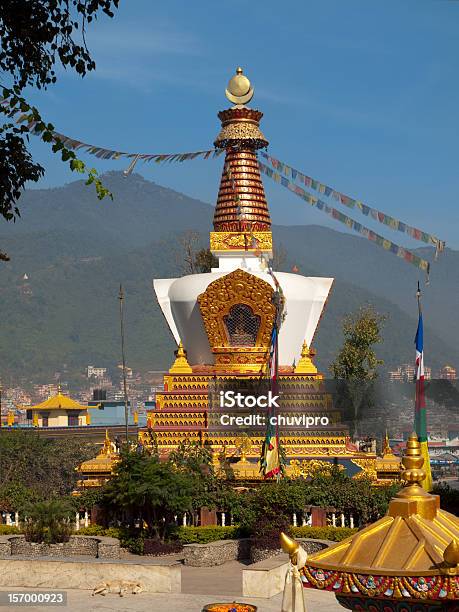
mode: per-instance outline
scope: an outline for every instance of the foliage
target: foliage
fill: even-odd
[[[335,542],[339,542],[351,536],[359,530],[357,528],[325,527],[296,526],[298,527],[291,527],[291,533],[294,538],[305,538],[327,540]]]
[[[28,487],[22,482],[12,481],[0,486],[0,511],[15,512],[23,509],[27,505],[40,499],[40,497],[36,490]]]
[[[386,317],[378,313],[370,305],[362,308],[356,313],[348,315],[343,320],[344,343],[335,360],[331,365],[331,370],[335,378],[350,381],[361,381],[372,380],[377,377],[377,366],[383,364],[382,360],[377,358],[373,346],[382,342],[381,329]]]
[[[8,525],[0,524],[0,535],[12,535],[21,533],[21,532],[17,527],[10,525]]]
[[[211,272],[211,269],[218,267],[218,259],[212,253],[209,248],[202,248],[196,253],[194,262],[195,268],[198,273],[206,273]]]
[[[26,501],[45,499],[66,495],[71,493],[75,486],[78,475],[75,468],[83,461],[95,456],[95,447],[85,441],[68,437],[53,439],[42,437],[35,431],[10,430],[1,432],[0,441],[0,498],[3,504],[15,510]]]
[[[362,308],[356,313],[346,316],[343,321],[344,343],[330,367],[334,377],[338,380],[336,406],[342,413],[345,420],[350,421],[351,434],[358,436],[358,421],[374,403],[374,388],[372,383],[377,377],[377,367],[383,364],[382,360],[376,357],[374,345],[382,342],[381,329],[386,317],[379,314],[370,305]]]
[[[98,198],[110,194],[103,186],[94,169],[88,170],[83,162],[77,159],[75,154],[52,137],[53,125],[44,122],[37,108],[30,105],[22,94],[26,87],[45,89],[56,82],[56,64],[72,69],[82,76],[95,69],[95,63],[90,54],[86,42],[86,28],[101,13],[113,18],[113,9],[118,7],[119,0],[36,0],[32,2],[28,0],[0,0],[0,72],[8,80],[2,83],[4,103],[0,107],[0,112],[13,119],[18,112],[24,114],[22,126],[13,121],[5,122],[0,129],[0,213],[6,220],[14,219],[19,213],[17,202],[27,181],[37,182],[44,174],[44,168],[33,160],[28,147],[28,136],[33,131],[37,131],[43,142],[52,143],[53,152],[61,151],[62,161],[68,161],[72,170],[87,174],[87,184],[95,183]],[[7,259],[6,254],[0,254],[2,259]]]
[[[145,524],[147,533],[163,540],[168,526],[174,523],[174,516],[179,513],[192,512],[194,495],[199,488],[200,482],[199,477],[186,471],[179,470],[170,462],[159,462],[158,457],[135,453],[123,452],[121,461],[117,464],[115,474],[106,487],[105,499],[115,511],[124,516],[131,525],[138,521],[141,526]]]
[[[54,500],[38,502],[28,507],[26,511],[26,517],[24,533],[27,541],[36,542],[44,542],[53,544],[68,541],[72,531],[71,520],[73,511],[70,505],[60,500]]]
[[[160,540],[156,539],[145,539],[143,543],[143,554],[148,555],[156,555],[154,556],[166,555],[180,552],[183,547],[179,542],[164,542]]]
[[[442,509],[459,516],[459,490],[454,489],[447,484],[442,482],[443,483],[435,483],[433,487],[432,493],[440,496],[440,504]]]
[[[83,511],[92,509],[93,507],[102,503],[104,496],[104,488],[98,488],[94,489],[85,490],[80,494],[71,497],[71,503],[73,508],[77,511]]]
[[[231,539],[236,539],[243,536],[243,534],[238,526],[199,526],[195,527],[191,526],[182,526],[170,531],[171,539],[177,540],[182,544],[187,544],[198,543],[203,544],[215,541]]]
[[[80,528],[76,533],[77,535],[94,536],[106,536],[107,529],[100,525],[92,524],[87,527]],[[119,537],[117,536],[110,536],[113,537]]]

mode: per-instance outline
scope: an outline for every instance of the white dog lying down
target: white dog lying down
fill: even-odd
[[[93,596],[98,594],[104,596],[108,593],[116,593],[123,597],[126,593],[137,594],[141,593],[143,590],[142,585],[138,582],[119,580],[115,580],[111,581],[106,581],[101,583],[94,588],[92,594]]]

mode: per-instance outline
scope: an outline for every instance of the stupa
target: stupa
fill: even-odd
[[[153,284],[159,305],[178,347],[175,361],[164,377],[164,391],[156,394],[156,407],[148,413],[148,427],[155,431],[159,452],[165,456],[183,440],[197,440],[210,445],[217,454],[223,453],[235,460],[243,457],[239,478],[260,479],[257,465],[264,436],[264,429],[250,433],[249,442],[242,432],[213,432],[209,424],[212,395],[221,386],[238,388],[266,377],[274,318],[276,313],[275,296],[282,292],[283,318],[279,333],[278,356],[278,378],[283,400],[283,410],[291,414],[332,415],[329,423],[310,431],[300,427],[288,427],[279,433],[287,461],[287,473],[293,469],[288,463],[294,458],[296,472],[300,473],[299,465],[312,459],[336,460],[354,462],[353,471],[374,470],[375,454],[359,452],[350,442],[347,428],[340,422],[339,413],[333,412],[331,396],[325,389],[323,376],[313,362],[314,351],[310,348],[333,283],[333,278],[306,277],[296,273],[275,272],[268,266],[273,254],[271,220],[257,159],[257,150],[268,146],[268,141],[259,127],[263,113],[248,107],[255,89],[239,67],[227,86],[226,96],[234,106],[220,112],[221,130],[213,145],[226,153],[210,236],[210,249],[219,264],[209,272],[168,279],[154,279]],[[140,438],[148,445],[148,428],[140,432]]]

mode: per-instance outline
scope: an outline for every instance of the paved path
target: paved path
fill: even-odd
[[[76,590],[67,590],[67,606],[63,608],[56,608],[39,606],[15,607],[1,606],[1,610],[32,612],[49,612],[54,609],[64,612],[86,612],[101,611],[124,612],[201,612],[205,604],[216,602],[229,602],[234,601],[235,597],[195,594],[151,594],[127,595],[122,598],[114,594],[110,594],[104,597],[100,596],[93,597],[90,591]],[[333,595],[325,592],[313,590],[305,592],[308,612],[343,612],[343,608],[338,605]],[[282,595],[278,595],[268,600],[237,597],[238,601],[255,604],[258,608],[258,612],[280,612]],[[15,588],[16,593],[25,589]],[[1,587],[0,591],[10,590]],[[207,584],[211,587],[211,579]],[[36,592],[41,589],[32,589]]]

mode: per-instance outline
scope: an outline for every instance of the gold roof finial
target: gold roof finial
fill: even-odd
[[[186,373],[192,373],[192,369],[187,360],[186,352],[181,341],[180,342],[177,351],[175,351],[176,358],[174,363],[170,369],[169,373],[173,374],[175,373],[179,374]]]
[[[302,346],[301,357],[298,363],[294,369],[294,374],[317,374],[317,369],[313,362],[311,358],[315,353],[315,351],[309,348],[305,339]]]
[[[401,474],[401,478],[408,484],[391,500],[389,507],[388,514],[393,517],[398,516],[408,517],[414,514],[418,514],[424,518],[432,520],[436,517],[440,507],[438,496],[427,493],[420,484],[425,479],[426,473],[423,468],[424,460],[421,451],[421,445],[415,432],[413,432],[408,439],[405,452],[402,461],[404,469]]]
[[[394,454],[390,445],[388,434],[387,430],[386,429],[385,437],[383,442],[382,453],[383,456],[389,455],[393,455]]]
[[[243,73],[243,69],[239,66],[236,70],[236,75],[232,77],[225,92],[229,101],[237,105],[244,105],[250,101],[254,94],[254,90],[249,80]]]

